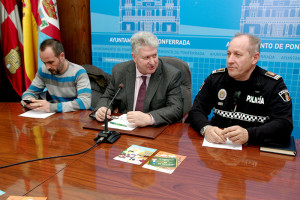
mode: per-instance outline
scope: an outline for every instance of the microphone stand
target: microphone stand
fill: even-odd
[[[99,133],[97,137],[93,140],[97,142],[95,143],[99,143],[104,141],[105,138],[106,140],[106,142],[112,143],[116,141],[120,136],[120,133],[116,131],[109,131],[108,128],[108,124],[107,113],[111,105],[116,97],[120,91],[120,90],[125,86],[121,83],[116,93],[113,98],[110,102],[106,110],[105,115],[104,123],[105,125],[105,129]]]

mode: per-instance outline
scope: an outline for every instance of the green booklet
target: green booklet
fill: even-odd
[[[156,157],[156,156],[154,157],[150,160],[148,164],[153,166],[168,167],[177,167],[177,159],[175,158],[168,158]]]
[[[162,172],[172,174],[174,171],[182,162],[186,157],[187,156],[183,156],[166,152],[162,151],[159,151],[156,155],[151,158],[147,163],[143,165],[143,168],[145,168]]]

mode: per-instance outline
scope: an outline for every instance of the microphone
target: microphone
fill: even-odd
[[[112,99],[109,104],[107,108],[105,113],[105,117],[104,121],[105,127],[104,131],[100,132],[96,138],[94,138],[94,141],[96,141],[96,143],[103,142],[105,138],[107,140],[104,142],[112,143],[116,141],[120,137],[120,133],[116,131],[109,131],[108,128],[108,124],[107,113],[109,108],[120,91],[120,90],[124,88],[124,84],[122,83],[120,83],[117,91]]]
[[[124,88],[124,84],[122,83],[120,83],[118,89],[113,98],[110,102],[106,110],[105,115],[105,121],[104,119],[105,124],[105,128],[104,132],[108,132],[108,124],[107,113],[109,108],[120,91],[120,90]]]

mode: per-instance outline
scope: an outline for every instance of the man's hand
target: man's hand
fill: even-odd
[[[102,107],[100,108],[96,111],[95,116],[97,121],[103,122],[105,118],[105,114],[107,109],[106,107]],[[110,119],[111,119],[111,111],[112,110],[108,109],[107,114],[107,118]]]
[[[223,130],[215,126],[209,126],[205,131],[205,138],[208,142],[215,143],[225,143],[226,141],[226,139],[222,133]]]
[[[28,99],[32,101],[32,103],[28,104],[27,103],[23,101],[25,106],[30,109],[40,111],[50,112],[50,103],[48,101],[44,100],[39,100],[32,98],[30,99]]]
[[[144,113],[140,111],[131,111],[127,113],[127,118],[128,122],[135,126],[140,127],[144,127],[150,125],[152,125],[152,119],[151,115]]]
[[[227,128],[226,128],[222,130],[222,134],[223,134],[225,138],[227,138],[231,141],[236,144],[245,144],[249,139],[249,135],[247,130],[246,129],[239,126],[232,126]]]

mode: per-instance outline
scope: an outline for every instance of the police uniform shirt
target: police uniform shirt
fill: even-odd
[[[204,82],[201,87],[199,92],[196,97],[192,108],[189,114],[189,121],[194,129],[199,132],[202,127],[208,124],[221,128],[225,128],[230,126],[237,125],[247,129],[249,134],[249,139],[248,143],[257,144],[285,144],[289,142],[289,138],[293,128],[292,119],[292,104],[289,93],[283,80],[279,75],[269,72],[257,66],[247,81],[237,81],[230,77],[226,68],[215,70]],[[214,117],[209,122],[207,117],[213,108]]]

